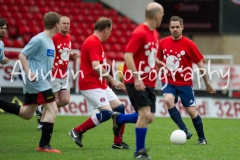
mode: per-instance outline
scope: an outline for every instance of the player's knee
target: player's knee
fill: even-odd
[[[125,111],[124,104],[121,104],[119,105],[115,108],[113,110],[114,112],[118,112],[122,114],[125,114]]]
[[[112,111],[108,110],[101,110],[103,111],[99,111],[101,112],[97,114],[96,115],[100,123],[104,122],[110,119],[112,114]]]
[[[170,97],[166,97],[165,96],[164,101],[166,104],[166,105],[168,108],[174,106],[174,99],[173,99]]]
[[[152,113],[151,116],[149,118],[149,124],[153,122],[154,120],[154,115]]]

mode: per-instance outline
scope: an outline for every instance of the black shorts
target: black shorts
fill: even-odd
[[[156,112],[156,92],[154,88],[150,87],[146,87],[145,90],[146,91],[139,91],[135,89],[134,84],[125,84],[128,94],[130,100],[132,105],[134,108],[136,112],[137,112],[139,108],[143,107],[150,106],[152,114]]]
[[[52,89],[47,89],[49,90],[46,90],[42,92],[34,94],[32,94],[26,93],[24,99],[24,105],[36,104],[38,105],[46,103],[49,103],[55,101],[55,97],[52,91]]]

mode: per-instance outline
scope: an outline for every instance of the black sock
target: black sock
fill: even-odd
[[[45,145],[49,145],[51,138],[53,130],[53,127],[54,123],[44,122],[42,122],[42,133],[41,138],[39,144],[40,147],[44,147]]]
[[[204,131],[203,128],[203,124],[200,116],[198,115],[196,118],[192,119],[193,124],[195,128],[199,138],[205,139]]]
[[[176,123],[178,127],[182,130],[186,129],[186,125],[185,124],[182,120],[182,118],[177,108],[175,106],[173,107],[174,108],[168,109],[168,111],[170,115],[170,116],[175,123]]]
[[[18,116],[19,115],[21,106],[16,104],[4,101],[0,99],[0,108],[9,113],[10,113],[14,114]]]

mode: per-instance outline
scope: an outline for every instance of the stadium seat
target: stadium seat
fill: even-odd
[[[3,43],[4,41],[4,46],[7,47],[13,47],[13,40],[11,39],[2,39]]]
[[[25,0],[25,5],[29,7],[30,6],[31,6],[35,5],[35,1],[31,0]]]
[[[13,18],[8,18],[10,19],[7,19],[9,27],[17,25],[16,22],[17,21]]]
[[[34,2],[36,6],[41,6],[39,7],[44,6],[46,5],[44,0],[38,0]]]
[[[72,49],[79,49],[80,51],[81,47],[81,44],[77,42],[73,42],[72,45]]]
[[[111,49],[111,45],[107,43],[104,43],[103,46],[103,48],[105,52],[109,52]]]
[[[22,14],[19,12],[14,12],[11,14],[13,16],[10,16],[18,21],[19,20],[25,20],[23,19],[22,18]],[[20,25],[21,25],[21,24],[20,23]]]
[[[30,32],[32,36],[34,36],[43,31],[41,28],[42,27],[34,26],[36,27],[32,27],[29,32]]]
[[[27,25],[27,23],[28,21],[24,19],[20,18],[21,19],[17,19],[16,22],[18,26],[23,26]]]
[[[18,12],[19,7],[16,5],[12,5],[8,7],[8,12],[12,12],[13,13]]]
[[[25,45],[27,44],[32,37],[33,36],[29,33],[24,33],[22,36],[23,41]]]
[[[19,12],[23,13],[27,13],[28,11],[28,6],[22,5],[24,6],[20,6],[19,8]]]
[[[8,33],[10,38],[16,38],[18,35],[18,31],[17,26],[12,26],[8,28]]]
[[[33,19],[36,20],[41,20],[42,22],[43,18],[43,15],[40,13],[33,13],[32,16]]]
[[[23,48],[24,46],[24,42],[21,40],[15,39],[17,40],[13,40],[13,47],[19,48]]]
[[[21,36],[25,33],[29,33],[30,32],[30,28],[26,25],[27,26],[21,26],[17,29],[19,29],[19,35]]]
[[[40,13],[44,14],[50,10],[51,9],[47,6],[43,6],[39,7],[39,9]]]
[[[25,13],[27,12],[23,13],[22,14],[22,18],[28,20],[33,21],[35,20],[32,20],[32,14],[30,13]],[[29,21],[27,21],[28,26],[29,25]]]

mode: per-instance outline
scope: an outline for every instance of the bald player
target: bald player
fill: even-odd
[[[124,72],[126,75],[124,82],[127,90],[130,101],[135,110],[138,114],[135,131],[136,135],[136,150],[134,154],[134,159],[152,159],[148,155],[145,146],[145,139],[147,131],[147,126],[152,122],[154,118],[156,97],[155,92],[155,88],[156,80],[155,75],[151,73],[156,69],[155,65],[156,61],[155,61],[158,50],[158,34],[156,28],[160,27],[164,12],[163,7],[159,3],[153,2],[147,5],[145,12],[145,21],[136,28],[132,33],[128,43],[126,47],[124,58],[125,62],[124,68]],[[124,115],[113,115],[114,124],[117,124],[116,128],[120,126],[124,121]]]

